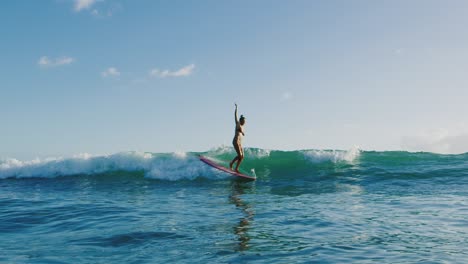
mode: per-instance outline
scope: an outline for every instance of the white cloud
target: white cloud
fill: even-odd
[[[120,76],[121,73],[114,67],[111,67],[107,69],[100,74],[104,77],[109,77],[113,76],[116,77]]]
[[[65,57],[59,57],[54,59],[50,59],[50,58],[46,56],[42,56],[38,61],[38,65],[41,67],[54,67],[66,65],[73,63],[76,60],[74,59],[75,58],[63,56]]]
[[[51,62],[47,56],[43,56],[39,59],[38,64],[38,65],[42,66],[46,66],[51,64]]]
[[[75,11],[80,12],[81,10],[88,9],[94,4],[95,4],[96,0],[74,0],[75,3],[74,6]]]
[[[123,9],[122,5],[117,3],[113,3],[113,4],[102,7],[98,9],[99,8],[93,8],[90,12],[91,15],[97,18],[109,18],[113,16],[119,12],[123,11]],[[95,2],[103,1],[104,0],[99,0]]]
[[[194,69],[195,69],[195,65],[194,64],[190,64],[175,71],[163,70],[157,69],[157,68],[150,70],[149,75],[153,77],[165,78],[168,77],[184,77],[188,76],[192,74]]]
[[[70,57],[62,57],[57,59],[56,58],[55,63],[57,66],[62,65],[70,64],[75,61],[74,60],[74,59]]]
[[[402,145],[403,149],[413,151],[420,151],[437,153],[450,154],[455,154],[464,153],[468,152],[468,130],[464,129],[457,128],[452,131],[448,129],[438,129],[424,132],[418,135],[412,136],[407,136],[402,138]]]
[[[281,96],[281,100],[283,101],[287,101],[292,99],[293,97],[293,95],[289,92],[284,92]]]

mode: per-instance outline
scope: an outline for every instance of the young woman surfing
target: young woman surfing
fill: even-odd
[[[245,118],[242,114],[238,120],[237,108],[237,104],[235,104],[235,121],[236,125],[235,130],[235,134],[233,140],[233,145],[236,151],[237,155],[230,163],[230,168],[232,171],[234,163],[237,162],[237,164],[235,170],[237,172],[239,172],[239,167],[241,163],[244,158],[244,152],[242,146],[242,137],[245,136],[243,127],[245,123]]]

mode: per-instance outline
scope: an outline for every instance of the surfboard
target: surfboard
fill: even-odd
[[[208,158],[203,156],[199,156],[199,159],[203,162],[210,166],[219,170],[240,178],[250,180],[256,180],[256,177],[251,176],[237,172],[225,167],[218,164],[212,160]]]

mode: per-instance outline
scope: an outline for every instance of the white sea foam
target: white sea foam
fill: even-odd
[[[185,153],[161,154],[157,154],[137,152],[125,152],[111,155],[95,156],[88,154],[82,154],[74,156],[70,158],[58,158],[36,159],[29,161],[22,161],[15,159],[8,159],[0,161],[0,178],[8,178],[12,177],[19,178],[42,177],[47,178],[53,178],[59,176],[82,175],[90,175],[116,171],[129,171],[127,172],[141,171],[149,178],[170,180],[189,179],[193,179],[201,176],[215,178],[224,176],[216,173],[209,167],[200,162],[197,157],[188,155]]]
[[[345,162],[351,163],[355,161],[359,157],[361,152],[358,147],[354,147],[349,150],[345,151],[341,150],[310,150],[304,151],[304,157],[308,160],[314,163],[318,163],[330,161],[334,163]]]
[[[221,146],[210,149],[209,152],[210,153],[217,156],[217,155],[221,155],[229,153],[234,153],[234,148],[231,146],[225,145],[221,145]]]
[[[266,149],[254,148],[244,148],[244,152],[246,157],[250,159],[261,158],[266,158],[270,156],[271,150]],[[217,147],[210,150],[209,153],[215,156],[226,154],[236,155],[235,151],[233,146],[222,145],[222,146]]]
[[[254,148],[247,148],[249,149],[245,149],[245,155],[249,157],[250,158],[256,158],[260,159],[262,158],[266,158],[270,156],[271,150]]]

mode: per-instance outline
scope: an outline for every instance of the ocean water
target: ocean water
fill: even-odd
[[[128,152],[104,156],[80,155],[75,157],[25,161],[10,159],[0,160],[0,263],[467,263],[468,256],[468,154],[446,155],[427,153],[387,152],[315,150],[283,151],[256,149],[246,149],[246,159],[241,168],[248,173],[255,173],[257,181],[251,182],[239,180],[211,168],[197,159],[198,154],[206,155],[226,164],[234,155],[232,148],[223,147],[202,153],[150,153]]]

